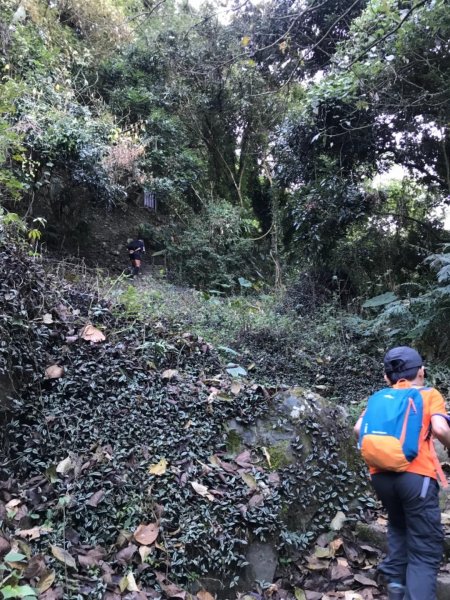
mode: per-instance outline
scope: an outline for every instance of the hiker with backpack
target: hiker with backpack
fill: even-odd
[[[131,262],[131,266],[132,276],[135,277],[139,275],[141,267],[142,256],[145,251],[145,247],[143,239],[137,239],[135,240],[128,240],[127,248],[129,256]]]
[[[388,515],[388,555],[377,568],[387,580],[388,600],[436,600],[437,575],[442,558],[444,536],[440,518],[438,478],[446,488],[447,483],[435,451],[433,437],[437,438],[445,447],[450,448],[450,430],[444,399],[435,388],[423,386],[426,374],[420,354],[412,348],[404,346],[390,349],[384,357],[385,380],[390,387],[377,392],[368,399],[367,408],[357,422],[354,429],[359,439],[359,448],[370,470],[371,482]]]

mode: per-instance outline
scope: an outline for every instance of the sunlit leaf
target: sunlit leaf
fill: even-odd
[[[167,460],[163,457],[158,463],[151,465],[148,469],[149,473],[155,475],[162,476],[160,475],[166,474],[165,473],[167,469]]]
[[[151,523],[147,525],[140,524],[134,533],[133,536],[136,541],[141,544],[147,546],[151,545],[157,539],[159,532],[159,526],[155,523]]]
[[[75,560],[71,554],[63,548],[57,546],[51,545],[51,551],[54,557],[59,561],[71,568],[76,568],[76,564]]]

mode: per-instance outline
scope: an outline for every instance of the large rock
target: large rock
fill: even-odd
[[[270,413],[249,428],[233,419],[228,424],[229,450],[237,454],[247,446],[257,454],[269,457],[272,470],[277,471],[280,478],[281,517],[293,537],[284,544],[292,549],[294,556],[298,556],[303,548],[321,531],[326,530],[338,510],[347,512],[366,485],[366,480],[346,412],[343,408],[313,392],[302,388],[293,388],[275,395]],[[246,557],[248,566],[242,579],[246,586],[257,580],[273,581],[277,558],[276,543],[269,540],[263,544],[250,539]]]

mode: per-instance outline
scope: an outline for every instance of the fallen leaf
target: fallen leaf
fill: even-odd
[[[105,491],[104,490],[100,490],[96,492],[86,501],[86,505],[93,507],[97,507],[97,506],[101,501],[105,495]]]
[[[54,557],[58,560],[66,565],[71,568],[76,568],[76,563],[74,558],[64,549],[57,546],[51,545],[51,551]]]
[[[314,571],[319,570],[327,570],[329,566],[329,561],[325,560],[320,560],[318,559],[314,556],[310,556],[308,559],[307,568]]]
[[[142,562],[145,562],[145,559],[151,554],[152,550],[152,548],[148,546],[140,546],[138,550],[139,553],[141,557]]]
[[[207,591],[203,589],[196,593],[199,600],[214,600],[214,596],[213,596]]]
[[[142,545],[147,546],[152,544],[157,539],[159,532],[159,526],[155,523],[151,523],[147,525],[140,524],[136,530],[133,535],[135,540]]]
[[[237,381],[233,381],[231,384],[231,386],[230,390],[233,395],[238,395],[242,389],[242,384]]]
[[[162,475],[166,472],[167,468],[167,460],[163,457],[159,462],[150,466],[148,470],[150,474],[161,476]]]
[[[37,589],[41,594],[45,592],[51,587],[55,580],[56,574],[53,570],[47,574],[48,575],[42,576],[37,585]]]
[[[294,593],[296,600],[306,600],[306,596],[304,591],[301,589],[296,587],[294,591]]]
[[[178,370],[174,369],[168,369],[162,372],[161,378],[164,380],[168,380],[169,381],[173,379],[173,378],[177,378],[179,374]]]
[[[256,494],[252,496],[248,503],[249,507],[256,507],[262,505],[264,502],[264,497],[260,494]]]
[[[16,535],[23,538],[30,540],[38,539],[43,534],[53,530],[49,527],[41,526],[37,526],[30,529],[17,530]]]
[[[56,467],[56,472],[64,476],[65,475],[72,469],[72,462],[70,457],[68,457],[60,461]]]
[[[43,555],[33,555],[30,559],[23,573],[23,577],[28,580],[32,579],[39,578],[47,574],[47,569],[45,561]]]
[[[354,580],[361,584],[365,586],[369,586],[378,587],[378,584],[373,580],[363,575],[358,574],[354,576]]]
[[[83,340],[88,341],[95,343],[102,342],[106,340],[105,335],[101,331],[90,324],[88,324],[82,328],[79,333],[80,336]]]
[[[45,369],[45,379],[56,379],[61,378],[64,374],[64,367],[55,364],[50,366]]]
[[[100,562],[104,559],[105,555],[104,549],[100,547],[97,547],[90,550],[84,555],[78,555],[78,561],[81,566],[88,567],[92,567],[99,566]]]
[[[234,460],[239,466],[246,467],[252,466],[251,463],[251,457],[250,452],[249,450],[245,450],[237,456]]]
[[[167,579],[165,575],[161,572],[155,571],[156,578],[161,588],[166,595],[170,598],[180,598],[181,600],[185,600],[186,596],[186,592],[174,584],[170,583]]]
[[[6,553],[10,550],[11,546],[8,540],[6,539],[2,536],[0,536],[0,556],[4,555]]]
[[[314,551],[314,556],[317,558],[328,558],[333,557],[333,554],[329,547],[324,548],[322,547],[317,547]]]
[[[122,593],[127,589],[128,583],[127,575],[126,575],[122,577],[119,582],[119,588],[121,593]]]
[[[346,562],[338,562],[338,563],[332,566],[330,572],[330,578],[332,581],[336,581],[348,578],[352,576],[352,573]]]
[[[132,572],[128,573],[126,577],[127,581],[127,585],[126,589],[131,592],[135,592],[139,591],[139,589],[136,583],[135,577],[134,576]]]
[[[335,531],[339,531],[342,528],[346,518],[345,514],[341,511],[338,511],[333,519],[330,524],[330,528]]]
[[[333,540],[329,543],[329,547],[331,551],[333,556],[334,556],[339,549],[343,546],[343,540],[340,538],[336,538],[338,539]]]
[[[207,487],[195,481],[194,480],[191,484],[191,485],[196,492],[198,494],[206,498],[211,501],[214,501],[214,497],[209,491]]]
[[[20,505],[21,504],[21,500],[19,499],[13,499],[11,500],[5,504],[5,508],[9,510],[10,510]]]
[[[240,474],[243,480],[247,485],[250,489],[255,489],[258,487],[257,484],[256,479],[249,473],[244,472]]]
[[[271,459],[270,455],[266,447],[261,447],[262,451],[267,461],[269,468],[272,468]]]
[[[115,558],[118,563],[121,564],[125,564],[123,565],[130,563],[134,555],[137,550],[137,546],[133,544],[129,544],[127,547],[121,550],[117,553]]]
[[[53,322],[53,318],[51,314],[49,313],[45,313],[42,318],[42,322],[45,324],[52,324]]]

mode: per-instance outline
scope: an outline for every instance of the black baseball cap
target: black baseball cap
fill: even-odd
[[[400,379],[406,379],[415,377],[419,368],[423,366],[423,360],[419,353],[413,348],[406,346],[401,346],[393,348],[387,352],[384,358],[384,366],[386,374],[391,380],[393,375],[397,381]]]

